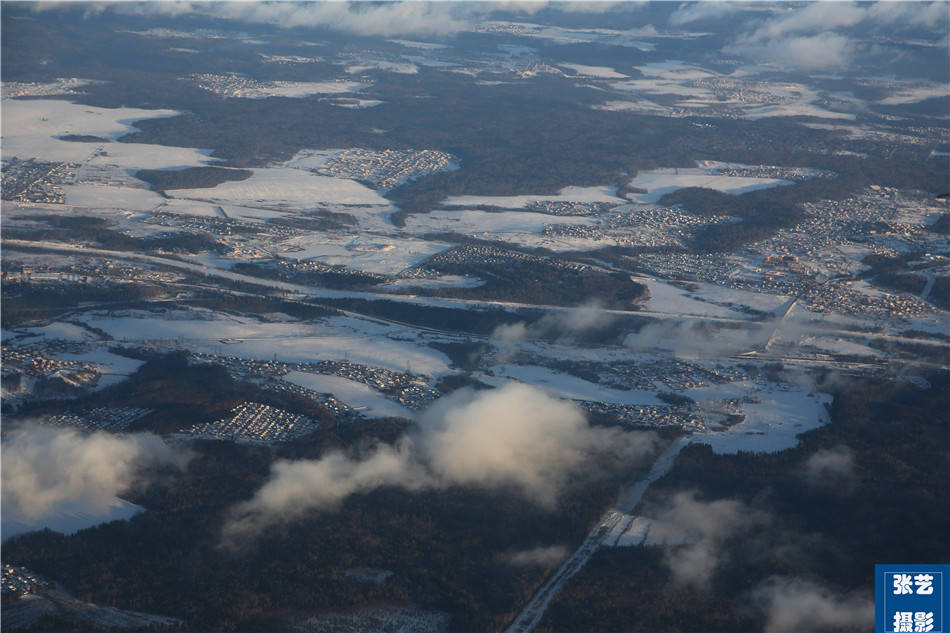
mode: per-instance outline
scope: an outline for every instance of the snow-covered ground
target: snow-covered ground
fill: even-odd
[[[116,520],[126,520],[145,509],[116,497],[107,507],[101,510],[90,507],[82,501],[76,501],[60,504],[53,514],[40,518],[31,518],[14,508],[4,508],[0,521],[3,541],[16,535],[46,528],[66,534],[72,534],[80,530],[100,524]]]
[[[665,403],[656,398],[656,393],[651,391],[623,390],[608,388],[565,373],[534,365],[499,365],[492,368],[494,376],[478,375],[480,381],[500,386],[512,379],[527,383],[545,390],[553,396],[565,399],[594,401],[615,404],[662,405]]]
[[[599,222],[595,218],[587,216],[562,216],[526,211],[504,211],[494,212],[475,210],[440,210],[424,214],[413,214],[406,219],[405,229],[416,234],[450,232],[472,235],[477,234],[522,233],[539,233],[549,224],[595,225]]]
[[[418,264],[430,256],[449,248],[451,244],[410,238],[400,238],[359,233],[349,235],[310,232],[275,245],[274,251],[286,259],[316,260],[329,265],[343,265],[356,270],[391,275],[397,274],[405,269]]]
[[[878,102],[881,105],[901,105],[915,103],[926,99],[950,96],[950,91],[946,85],[942,84],[929,84],[927,85],[922,85],[899,88],[894,93]]]
[[[760,177],[730,176],[716,173],[716,169],[698,167],[696,168],[663,168],[641,172],[630,182],[630,186],[647,190],[646,194],[632,193],[627,198],[644,204],[655,203],[664,195],[685,187],[702,187],[733,194],[737,194],[760,189],[792,184],[792,182],[784,179]]]
[[[176,198],[208,200],[218,203],[226,203],[252,207],[259,206],[274,208],[313,209],[325,204],[370,205],[389,205],[389,202],[370,189],[354,181],[311,174],[297,169],[274,167],[253,169],[253,174],[249,179],[222,183],[212,188],[172,190],[169,194]]]
[[[607,67],[582,65],[574,63],[558,63],[560,67],[569,69],[578,75],[588,77],[610,79],[620,79],[625,78],[628,76]]]
[[[358,64],[347,66],[344,69],[347,74],[361,74],[371,70],[380,71],[391,72],[399,74],[414,74],[418,73],[418,67],[413,63],[394,62],[382,60],[371,60],[369,61],[363,61]]]
[[[2,134],[3,138],[2,154],[4,159],[16,156],[22,159],[35,158],[44,160],[82,163],[101,151],[91,162],[133,169],[152,168],[156,169],[203,165],[214,162],[205,150],[167,146],[111,142],[119,137],[134,131],[134,122],[138,120],[176,116],[178,112],[165,109],[148,110],[135,108],[101,108],[62,101],[63,100],[5,100],[3,107]],[[55,137],[71,134],[98,136],[111,141],[100,143],[63,141]]]
[[[534,201],[606,202],[621,203],[625,201],[616,196],[615,188],[606,186],[600,187],[585,187],[569,186],[562,189],[555,195],[544,194],[511,196],[480,196],[472,195],[452,196],[445,200],[444,204],[452,206],[476,206],[481,205],[512,209],[522,208]]]
[[[346,404],[358,410],[364,415],[370,417],[391,417],[412,418],[413,414],[410,410],[391,400],[364,384],[340,376],[295,372],[286,374],[283,379],[300,386],[321,393],[329,393]]]
[[[634,281],[644,284],[648,287],[650,295],[646,308],[651,311],[675,314],[726,317],[736,318],[741,316],[734,311],[708,302],[696,299],[685,289],[651,278],[633,277]]]
[[[742,408],[745,419],[742,423],[733,426],[724,431],[704,434],[694,434],[691,441],[710,445],[716,454],[734,454],[741,451],[763,453],[776,452],[792,448],[798,444],[797,436],[827,423],[829,418],[825,405],[831,402],[830,396],[801,389],[778,390],[780,389],[756,390],[752,394],[759,403],[743,403]]]
[[[108,331],[116,340],[137,343],[153,341],[175,344],[178,340],[190,350],[234,356],[251,359],[269,359],[275,355],[285,362],[307,362],[324,359],[343,360],[405,372],[409,364],[413,372],[436,376],[449,372],[448,357],[417,340],[413,330],[349,317],[332,317],[318,323],[270,323],[247,317],[234,317],[201,310],[159,312],[128,311],[122,316],[111,316],[101,313],[87,313],[78,317],[90,325]]]
[[[154,209],[166,201],[156,193],[145,188],[137,188],[113,186],[103,184],[83,183],[81,184],[65,185],[61,187],[65,195],[66,204],[79,207],[120,209],[125,210],[146,211]]]
[[[484,285],[485,281],[476,277],[453,275],[441,275],[441,276],[429,278],[405,278],[396,280],[387,284],[380,286],[380,289],[395,290],[417,288],[472,288]]]

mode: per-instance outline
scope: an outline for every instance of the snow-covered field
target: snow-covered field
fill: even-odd
[[[41,99],[37,100],[5,100],[3,107],[2,132],[3,139],[2,154],[4,159],[16,156],[22,159],[35,158],[49,161],[84,162],[101,148],[104,153],[92,158],[94,162],[132,169],[155,168],[155,169],[202,165],[214,162],[205,150],[130,143],[117,143],[111,141],[134,130],[134,122],[138,120],[176,116],[178,112],[171,110],[149,110],[134,108],[101,108],[62,101]],[[111,140],[103,143],[91,143],[64,141],[55,137],[72,134],[97,136]]]
[[[386,237],[363,233],[345,235],[310,232],[277,244],[273,250],[286,259],[316,260],[329,265],[343,265],[353,269],[369,272],[392,275],[419,263],[428,257],[450,247],[450,244],[411,238]]]
[[[404,372],[409,364],[414,372],[434,376],[449,372],[448,357],[416,340],[415,332],[407,329],[349,317],[333,317],[318,323],[270,323],[247,317],[233,317],[202,310],[159,313],[132,311],[116,316],[92,312],[78,317],[90,325],[108,331],[116,340],[137,343],[148,341],[175,343],[179,340],[188,349],[252,359],[269,359],[275,355],[285,362],[306,362],[325,359],[342,360]]]
[[[283,379],[302,387],[321,393],[330,393],[339,400],[352,407],[369,417],[392,417],[413,418],[413,413],[401,405],[387,398],[366,385],[340,376],[295,372],[286,374]]]
[[[506,211],[492,212],[476,210],[442,210],[423,214],[413,214],[406,219],[405,229],[415,234],[450,232],[466,234],[539,233],[549,224],[595,225],[599,222],[595,218],[587,216],[561,216],[525,211]]]
[[[4,508],[1,522],[2,540],[24,533],[47,528],[66,534],[72,534],[80,530],[100,524],[116,520],[126,520],[144,510],[144,508],[115,497],[108,507],[101,511],[90,507],[81,501],[62,503],[56,509],[55,513],[45,517],[36,519],[30,518],[14,508]]]
[[[545,390],[553,396],[566,399],[594,401],[615,404],[664,405],[664,403],[656,398],[655,392],[649,391],[625,390],[611,389],[571,375],[543,367],[531,365],[500,365],[493,367],[494,376],[479,375],[479,379],[489,384],[501,385],[512,379],[527,383]]]
[[[441,276],[429,278],[407,278],[399,279],[379,287],[382,289],[391,290],[395,290],[417,288],[472,288],[484,285],[485,281],[476,277],[453,275],[441,275]]]
[[[926,99],[950,96],[950,91],[946,85],[925,85],[911,86],[897,89],[894,93],[878,102],[881,105],[901,105],[919,102]]]
[[[247,206],[286,207],[296,209],[313,209],[325,204],[370,205],[389,205],[389,202],[370,189],[354,181],[310,174],[297,169],[274,167],[254,169],[251,177],[247,180],[226,182],[211,188],[175,190],[169,193],[175,198],[209,200],[218,203],[227,203]]]
[[[745,109],[745,118],[752,120],[773,117],[790,117],[803,116],[830,119],[842,119],[851,120],[855,119],[855,115],[851,113],[837,112],[806,102],[772,105]]]
[[[733,194],[738,194],[760,189],[783,185],[791,185],[791,181],[774,178],[719,175],[715,169],[698,167],[696,168],[663,168],[641,172],[630,182],[630,186],[647,190],[645,194],[634,193],[628,194],[628,198],[640,203],[649,204],[655,203],[664,195],[685,187],[702,187]]]
[[[578,75],[588,77],[610,79],[618,79],[627,78],[627,75],[618,72],[611,68],[598,66],[591,66],[572,63],[559,63],[560,67],[569,69]]]
[[[386,60],[372,60],[370,61],[364,61],[354,65],[346,66],[344,70],[349,74],[361,74],[371,70],[380,71],[391,72],[399,74],[418,74],[418,68],[415,64],[409,63],[385,61]]]
[[[831,396],[799,389],[781,390],[756,390],[752,395],[758,399],[759,403],[745,403],[741,406],[746,420],[721,432],[693,435],[691,441],[710,445],[716,454],[735,454],[741,451],[764,453],[776,452],[792,448],[798,444],[797,436],[827,423],[829,418],[825,405],[831,402]]]
[[[696,299],[685,289],[652,278],[634,277],[634,281],[647,285],[650,295],[646,308],[651,311],[674,314],[708,316],[736,318],[742,316],[733,311],[714,304]]]
[[[625,201],[617,197],[614,187],[583,187],[569,186],[562,189],[555,195],[544,194],[534,195],[504,196],[479,196],[473,195],[453,196],[446,199],[443,204],[451,206],[476,206],[481,205],[512,209],[522,208],[534,201],[599,202],[606,202],[621,203]]]
[[[164,199],[156,193],[144,188],[119,187],[102,184],[83,183],[62,186],[66,204],[79,207],[120,209],[125,210],[145,211],[154,209],[163,203]]]

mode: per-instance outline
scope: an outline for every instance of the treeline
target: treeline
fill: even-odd
[[[75,309],[80,303],[87,302],[106,303],[113,304],[115,308],[147,307],[147,301],[164,295],[164,290],[157,286],[143,283],[101,286],[81,283],[58,283],[54,284],[21,282],[3,282],[2,287],[3,300],[0,304],[0,317],[5,327],[15,326],[33,321],[50,319],[63,312]]]
[[[145,169],[137,171],[133,176],[148,183],[154,190],[161,191],[180,189],[211,188],[225,182],[246,180],[253,175],[253,171],[246,169],[237,169],[212,166],[203,166],[180,169]]]
[[[232,269],[236,272],[256,277],[286,281],[299,284],[310,284],[335,289],[344,289],[353,290],[370,289],[382,282],[386,281],[386,277],[376,274],[345,270],[345,269],[325,271],[299,271],[269,263],[240,262],[233,265]]]
[[[528,319],[540,319],[541,311],[527,310],[511,311],[500,309],[488,309],[450,308],[387,300],[378,300],[347,298],[319,298],[320,302],[325,305],[355,312],[364,315],[381,317],[417,326],[477,334],[489,334],[500,325],[508,325]]]
[[[111,228],[107,222],[92,222],[75,218],[63,218],[63,220],[47,220],[52,228],[22,229],[4,229],[3,237],[31,241],[55,241],[93,244],[108,250],[144,252],[160,250],[170,252],[194,253],[211,252],[225,253],[229,250],[227,246],[214,239],[210,233],[195,233],[183,231],[165,233],[148,237],[133,237]]]
[[[597,301],[606,308],[631,309],[635,303],[644,297],[646,287],[631,280],[628,274],[534,261],[526,261],[515,258],[500,258],[494,261],[480,262],[427,262],[425,266],[445,274],[474,276],[484,280],[484,285],[468,288],[463,288],[413,289],[415,294],[524,303],[539,305],[574,306],[593,301]]]

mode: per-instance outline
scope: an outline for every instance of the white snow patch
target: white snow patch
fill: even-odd
[[[61,187],[65,195],[65,203],[74,206],[107,209],[117,209],[142,211],[151,210],[163,203],[164,199],[156,193],[144,188],[137,188],[88,183],[65,185]]]
[[[508,378],[529,384],[544,390],[556,397],[575,400],[597,401],[610,404],[649,405],[664,405],[652,391],[622,390],[608,388],[574,376],[543,367],[531,365],[500,365],[493,368],[494,377],[479,375],[479,379],[489,384],[504,384]]]
[[[512,211],[492,212],[476,210],[463,210],[457,211],[441,210],[423,214],[413,214],[406,219],[405,230],[417,233],[450,232],[469,234],[529,233],[540,233],[546,225],[557,224],[596,225],[598,221],[594,217],[584,216],[555,216],[547,214],[524,211]]]
[[[741,451],[747,452],[770,453],[789,449],[797,445],[797,436],[805,432],[819,427],[828,422],[828,413],[824,405],[831,402],[831,397],[826,394],[816,394],[801,390],[784,390],[758,390],[752,394],[759,399],[760,403],[744,403],[741,408],[746,418],[743,422],[720,432],[693,435],[691,441],[710,445],[716,454],[735,454]]]
[[[630,182],[630,186],[647,190],[646,194],[632,193],[627,198],[644,204],[655,203],[664,195],[685,187],[703,187],[727,193],[735,194],[782,185],[791,185],[791,181],[775,178],[730,176],[718,174],[707,168],[660,168],[641,172]]]
[[[228,203],[251,207],[285,207],[295,209],[312,209],[322,204],[375,205],[389,205],[388,201],[372,190],[352,180],[329,177],[306,173],[298,169],[273,167],[254,169],[250,179],[222,183],[213,188],[173,190],[167,193],[172,197]]]
[[[76,501],[60,504],[54,514],[43,518],[31,519],[15,509],[4,509],[2,516],[2,540],[21,534],[46,528],[66,534],[72,534],[89,527],[116,520],[127,520],[145,509],[116,497],[103,512],[93,510],[80,501]]]
[[[471,195],[453,196],[446,199],[443,204],[454,206],[473,206],[482,205],[513,209],[523,208],[532,201],[561,201],[584,202],[613,202],[620,203],[624,201],[617,197],[615,188],[607,186],[593,187],[583,187],[569,186],[562,189],[555,195],[484,196]]]
[[[15,156],[21,159],[36,158],[45,160],[82,163],[88,160],[97,165],[115,165],[129,169],[153,168],[158,169],[201,165],[215,162],[206,150],[131,143],[117,143],[112,141],[135,130],[133,123],[138,120],[177,116],[179,112],[171,110],[149,110],[133,108],[101,108],[56,100],[12,100],[4,102],[2,124],[2,153],[4,160]],[[66,141],[55,138],[71,134],[99,136],[110,140],[103,143],[89,143]]]
[[[294,371],[285,375],[283,379],[300,386],[321,393],[328,393],[369,417],[390,417],[413,418],[412,412],[401,405],[387,398],[366,385],[340,376],[307,373]]]
[[[914,103],[931,98],[950,96],[950,89],[945,85],[926,85],[899,89],[885,99],[878,101],[879,105],[900,105]]]
[[[383,60],[373,60],[350,66],[345,67],[345,72],[349,74],[361,74],[367,71],[376,70],[396,73],[399,74],[418,74],[418,68],[415,64],[409,63],[385,61]]]
[[[288,259],[309,260],[314,259],[330,265],[343,265],[354,269],[383,274],[394,274],[419,263],[428,257],[449,248],[451,244],[408,238],[385,237],[366,234],[358,234],[343,236],[338,234],[310,232],[275,245],[275,249],[280,256]]]
[[[592,66],[570,63],[558,63],[560,67],[569,69],[580,75],[590,77],[612,79],[617,79],[626,78],[627,76],[608,67],[596,66]]]

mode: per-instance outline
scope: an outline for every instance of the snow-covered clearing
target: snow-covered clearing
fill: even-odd
[[[901,105],[915,103],[926,99],[944,97],[950,96],[950,91],[944,83],[940,85],[926,85],[903,88],[899,89],[889,96],[879,101],[878,104],[883,105]]]
[[[254,169],[251,177],[247,180],[226,182],[211,188],[174,190],[168,194],[176,198],[205,200],[251,207],[260,206],[299,209],[313,209],[325,204],[370,205],[389,205],[388,201],[372,190],[354,181],[310,174],[297,169],[274,167]]]
[[[666,114],[670,112],[670,108],[655,103],[645,99],[637,100],[609,100],[603,104],[590,106],[594,109],[610,111],[623,111],[636,112],[646,114]]]
[[[117,143],[112,141],[135,130],[133,123],[138,120],[176,116],[178,112],[171,110],[149,110],[134,108],[102,108],[77,104],[59,100],[5,100],[3,108],[2,130],[3,142],[2,153],[4,160],[16,156],[21,159],[36,158],[44,160],[81,163],[90,159],[97,164],[109,164],[130,169],[154,168],[159,169],[202,165],[214,162],[206,150],[131,143]],[[64,141],[55,137],[73,134],[99,136],[111,142],[91,143]]]
[[[424,214],[413,214],[406,219],[405,229],[415,234],[450,232],[469,234],[540,233],[548,224],[597,225],[599,220],[589,216],[556,216],[548,214],[525,211],[508,211],[492,212],[476,210],[440,210]]]
[[[83,529],[111,521],[128,519],[145,509],[115,496],[109,506],[102,510],[93,508],[83,501],[65,502],[57,506],[55,513],[41,518],[31,518],[14,508],[4,508],[2,515],[2,525],[0,529],[3,541],[16,535],[46,528],[66,534],[72,534]]]
[[[733,454],[743,451],[747,452],[770,453],[792,448],[798,444],[797,436],[827,423],[829,418],[825,404],[830,404],[831,396],[799,389],[780,390],[776,389],[754,391],[751,395],[758,399],[758,403],[744,403],[741,409],[746,418],[743,422],[720,432],[693,435],[691,441],[710,445],[716,454]]]
[[[408,40],[394,39],[390,39],[389,42],[398,44],[405,47],[426,50],[436,50],[449,48],[448,46],[443,44]]]
[[[203,310],[156,312],[129,311],[116,316],[93,312],[78,317],[89,325],[108,331],[116,340],[142,343],[146,341],[174,345],[180,340],[182,345],[190,350],[221,354],[250,359],[270,359],[275,355],[285,362],[306,362],[325,359],[340,360],[404,371],[410,364],[413,372],[434,376],[449,372],[449,360],[443,354],[416,340],[416,333],[412,330],[349,317],[332,317],[318,323],[267,323],[248,317],[228,316]]]
[[[633,277],[634,281],[644,284],[649,288],[650,296],[646,308],[651,311],[673,314],[725,317],[737,318],[741,316],[732,310],[704,301],[693,298],[690,292],[682,288],[655,279],[640,277]]]
[[[578,75],[595,78],[618,79],[627,78],[627,75],[620,73],[609,67],[593,66],[571,63],[559,63],[558,66],[572,70]]]
[[[380,286],[381,289],[394,290],[417,288],[472,288],[484,285],[485,281],[476,277],[453,275],[443,275],[438,277],[426,278],[408,278],[398,279],[390,283]]]
[[[450,244],[410,238],[386,237],[363,233],[347,235],[341,235],[337,233],[324,233],[308,232],[308,233],[277,244],[274,249],[280,256],[288,259],[315,260],[331,265],[343,265],[353,269],[369,272],[391,275],[418,264],[430,256],[449,248]]]
[[[512,209],[522,208],[535,201],[606,202],[623,203],[622,199],[617,197],[615,189],[609,186],[595,187],[583,187],[569,186],[562,189],[555,195],[544,194],[534,195],[504,196],[482,196],[472,195],[452,196],[446,199],[443,204],[454,206],[476,206],[481,205]]]
[[[399,74],[418,74],[418,68],[415,64],[380,60],[372,60],[370,61],[364,61],[357,64],[345,67],[345,72],[349,74],[361,74],[370,71],[380,71],[391,72]]]
[[[571,375],[543,367],[531,365],[499,365],[492,368],[495,377],[479,375],[479,379],[489,384],[501,385],[512,379],[538,387],[559,398],[602,402],[610,404],[618,404],[663,405],[664,403],[656,398],[655,392],[647,391],[611,389]]]
[[[744,117],[751,120],[773,117],[792,117],[803,116],[830,119],[839,119],[854,120],[856,116],[852,113],[836,112],[807,102],[794,103],[748,108],[745,111]]]
[[[137,188],[113,186],[102,184],[83,183],[62,186],[66,204],[79,207],[103,208],[142,211],[152,210],[163,203],[164,199],[156,193],[144,188]]]
[[[328,393],[369,417],[392,417],[413,418],[413,413],[401,405],[387,398],[366,385],[340,376],[307,373],[294,371],[285,375],[283,379],[302,387],[321,393]]]
[[[737,194],[760,189],[792,184],[792,182],[784,179],[760,177],[732,176],[717,174],[715,169],[699,167],[695,168],[663,168],[641,172],[630,182],[630,186],[647,190],[645,194],[634,193],[628,194],[628,198],[637,202],[647,204],[655,203],[664,195],[685,187],[702,187],[733,194]]]

